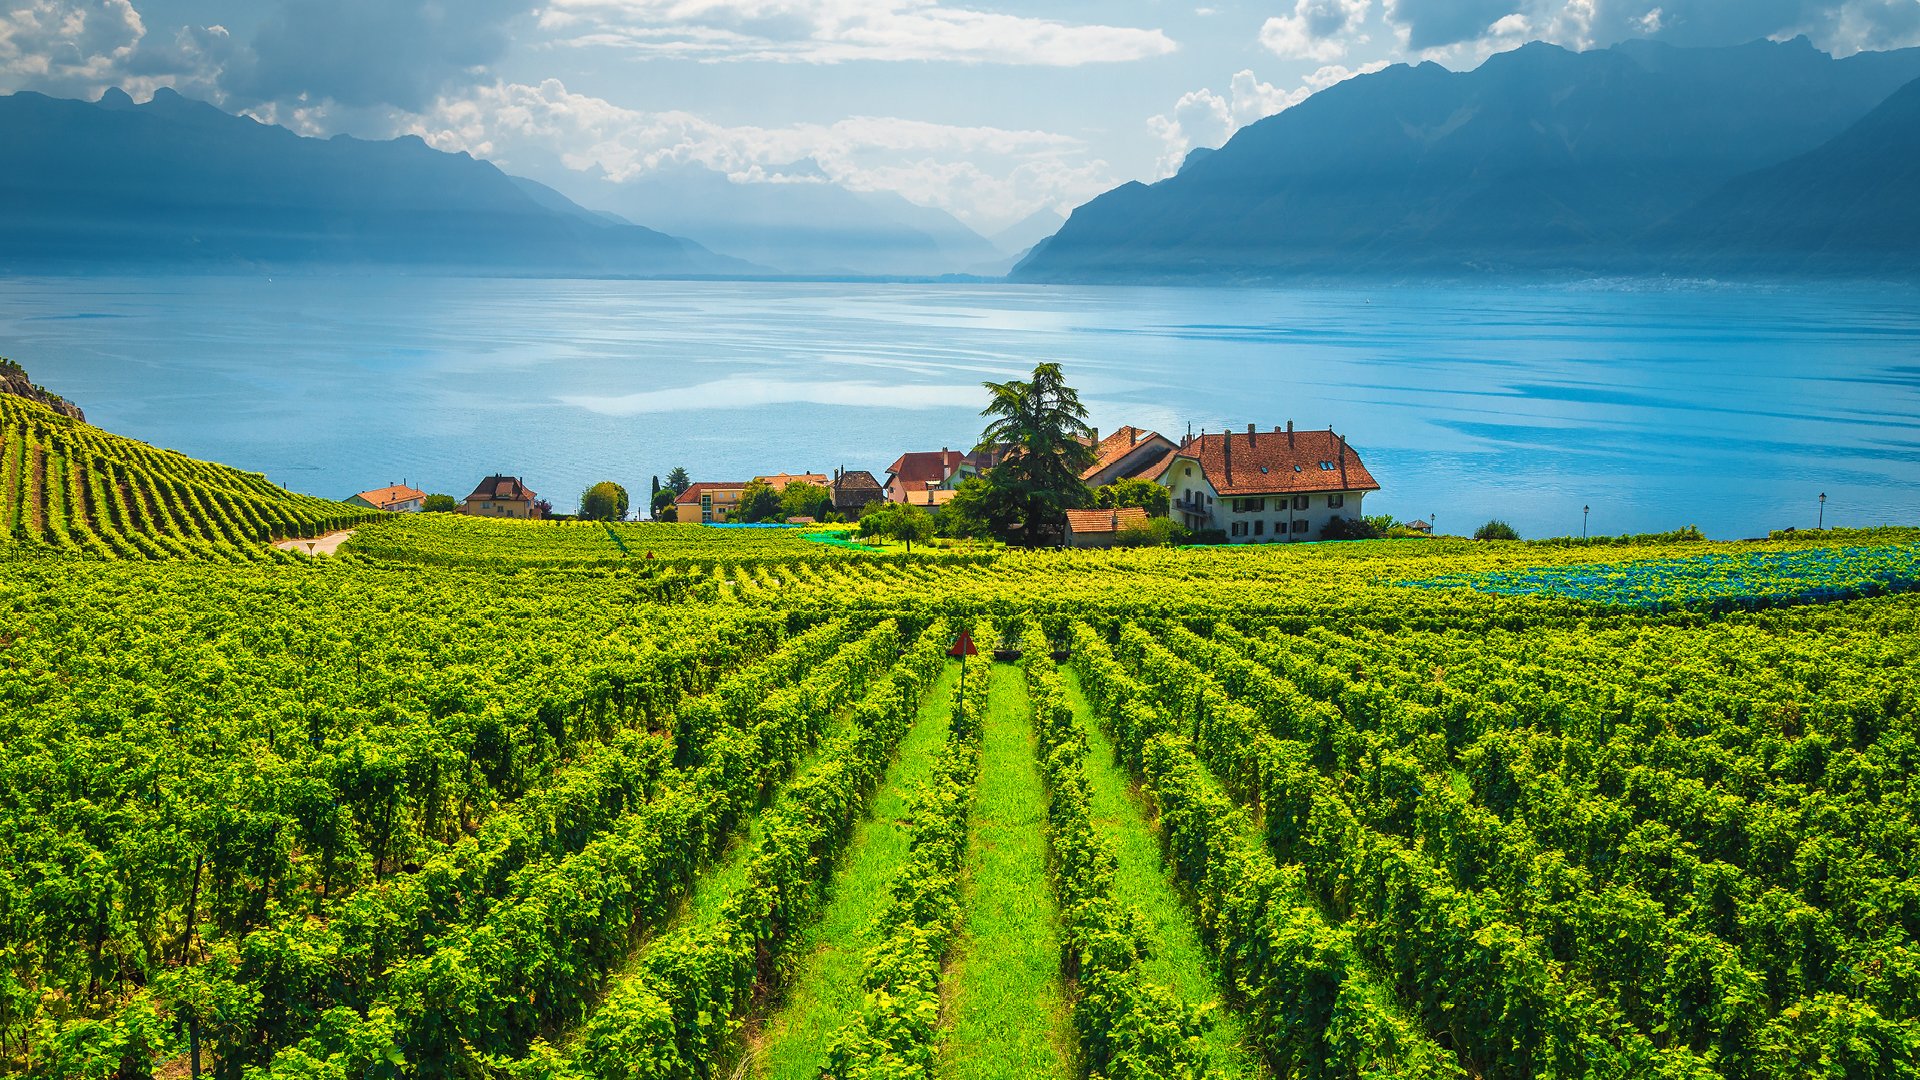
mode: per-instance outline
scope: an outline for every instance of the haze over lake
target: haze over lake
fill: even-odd
[[[1920,521],[1920,291],[1897,287],[1619,287],[1246,289],[824,283],[156,277],[0,280],[0,349],[111,431],[254,471],[296,490],[337,498],[397,480],[462,497],[488,472],[515,474],[565,512],[589,482],[612,477],[644,503],[649,477],[683,464],[696,479],[743,479],[757,473],[865,468],[879,476],[900,451],[969,446],[980,430],[981,380],[1019,377],[1040,360],[1060,360],[1103,431],[1130,422],[1178,438],[1187,431],[1332,425],[1350,439],[1384,487],[1364,507],[1462,532],[1498,515],[1529,536],[1579,534],[1584,504],[1595,534],[1699,527],[1720,538],[1814,524],[1822,490],[1828,526]]]

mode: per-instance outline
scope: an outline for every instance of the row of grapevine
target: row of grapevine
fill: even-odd
[[[1111,1080],[1205,1077],[1207,1057],[1199,1038],[1204,1020],[1199,1010],[1165,988],[1145,981],[1140,964],[1149,950],[1138,912],[1120,903],[1113,894],[1116,863],[1111,843],[1095,831],[1084,763],[1089,750],[1052,658],[1052,646],[1037,622],[1027,624],[1019,643],[1038,744],[1040,770],[1047,792],[1046,820],[1054,891],[1062,922],[1065,972],[1074,980],[1073,1017],[1084,1068]]]
[[[1071,648],[1088,693],[1127,766],[1142,778],[1159,814],[1170,867],[1195,897],[1198,926],[1220,963],[1222,981],[1244,1011],[1251,1039],[1275,1075],[1320,1078],[1424,1077],[1449,1080],[1465,1075],[1453,1057],[1406,1016],[1362,960],[1350,931],[1331,925],[1310,901],[1298,869],[1279,866],[1258,844],[1250,821],[1211,784],[1178,720],[1158,707],[1149,688],[1134,679],[1106,642],[1084,624],[1074,625]]]
[[[822,1080],[932,1080],[939,1031],[942,967],[960,921],[960,883],[979,768],[983,710],[988,682],[987,658],[977,656],[964,659],[947,742],[938,754],[926,785],[911,798],[910,855],[893,880],[889,902],[876,920],[879,942],[866,956],[862,1008],[834,1036],[821,1072]],[[975,625],[983,640],[992,640],[990,627]]]

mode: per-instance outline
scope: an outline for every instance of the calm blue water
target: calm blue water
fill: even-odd
[[[980,380],[1014,377],[1040,360],[1061,360],[1103,430],[1130,422],[1167,432],[1295,423],[1345,432],[1384,486],[1366,511],[1436,518],[1442,531],[1464,531],[1499,515],[1528,535],[1579,533],[1585,504],[1593,533],[1663,530],[1692,523],[1723,538],[1814,524],[1822,490],[1829,526],[1920,521],[1920,292],[1898,289],[1419,288],[1258,290],[484,280],[164,278],[0,281],[0,351],[84,407],[95,424],[163,446],[261,472],[294,489],[336,497],[399,480],[462,497],[487,472],[517,473],[564,511],[590,482],[612,477],[644,499],[650,476],[684,464],[697,479],[886,466],[902,450],[968,446],[979,433]]]

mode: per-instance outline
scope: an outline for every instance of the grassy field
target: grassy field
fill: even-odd
[[[815,1080],[830,1039],[861,1001],[864,953],[876,942],[874,919],[887,904],[890,882],[906,856],[909,837],[905,819],[909,794],[928,777],[933,758],[946,737],[952,689],[959,670],[954,664],[925,697],[918,716],[871,807],[871,816],[858,830],[851,851],[837,872],[834,898],[800,950],[801,959],[783,1003],[748,1040],[747,1074],[765,1080]]]
[[[984,727],[981,772],[963,901],[966,917],[947,983],[954,988],[947,1007],[949,1031],[942,1049],[939,1075],[954,1080],[1069,1078],[1071,1035],[1059,966],[1060,946],[1046,875],[1046,848],[1042,828],[1044,794],[1034,758],[1026,692],[1018,670],[1007,664],[992,668]]]
[[[1116,759],[1111,742],[1095,721],[1075,671],[1069,665],[1061,672],[1067,695],[1090,745],[1085,766],[1094,821],[1113,846],[1117,864],[1114,886],[1116,898],[1141,913],[1153,951],[1142,964],[1148,979],[1175,992],[1183,1000],[1209,1006],[1215,1022],[1207,1034],[1208,1059],[1220,1078],[1261,1077],[1256,1057],[1242,1048],[1242,1026],[1237,1016],[1229,1011],[1220,990],[1215,969],[1197,935],[1188,911],[1162,864],[1158,834],[1147,819],[1144,804]]]

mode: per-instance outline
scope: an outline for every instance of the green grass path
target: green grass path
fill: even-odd
[[[1158,836],[1146,818],[1144,805],[1123,768],[1115,763],[1112,742],[1100,728],[1072,667],[1063,665],[1061,673],[1068,700],[1089,740],[1089,753],[1085,766],[1095,827],[1113,844],[1117,863],[1114,894],[1121,903],[1140,911],[1154,954],[1142,964],[1146,979],[1167,987],[1188,1003],[1212,1004],[1216,1023],[1206,1037],[1209,1061],[1221,1078],[1258,1076],[1257,1056],[1242,1048],[1243,1027],[1224,1001],[1211,957],[1199,939],[1194,924],[1161,861]]]
[[[1028,700],[1021,671],[1010,664],[991,667],[983,734],[981,770],[962,894],[965,916],[947,983],[953,990],[946,1009],[949,1029],[941,1049],[939,1075],[945,1080],[1066,1080],[1070,1075],[1071,1028],[1061,979],[1058,929],[1046,869],[1046,846],[1043,831],[1044,793],[1036,763]]]
[[[952,692],[959,668],[951,663],[923,700],[917,719],[903,740],[870,809],[870,816],[858,826],[847,857],[840,869],[828,907],[796,952],[798,963],[784,1003],[749,1041],[750,1075],[768,1080],[815,1080],[832,1036],[862,1004],[863,954],[876,943],[872,923],[888,903],[893,878],[907,856],[909,835],[904,819],[908,797],[929,775],[934,757],[947,738]]]

